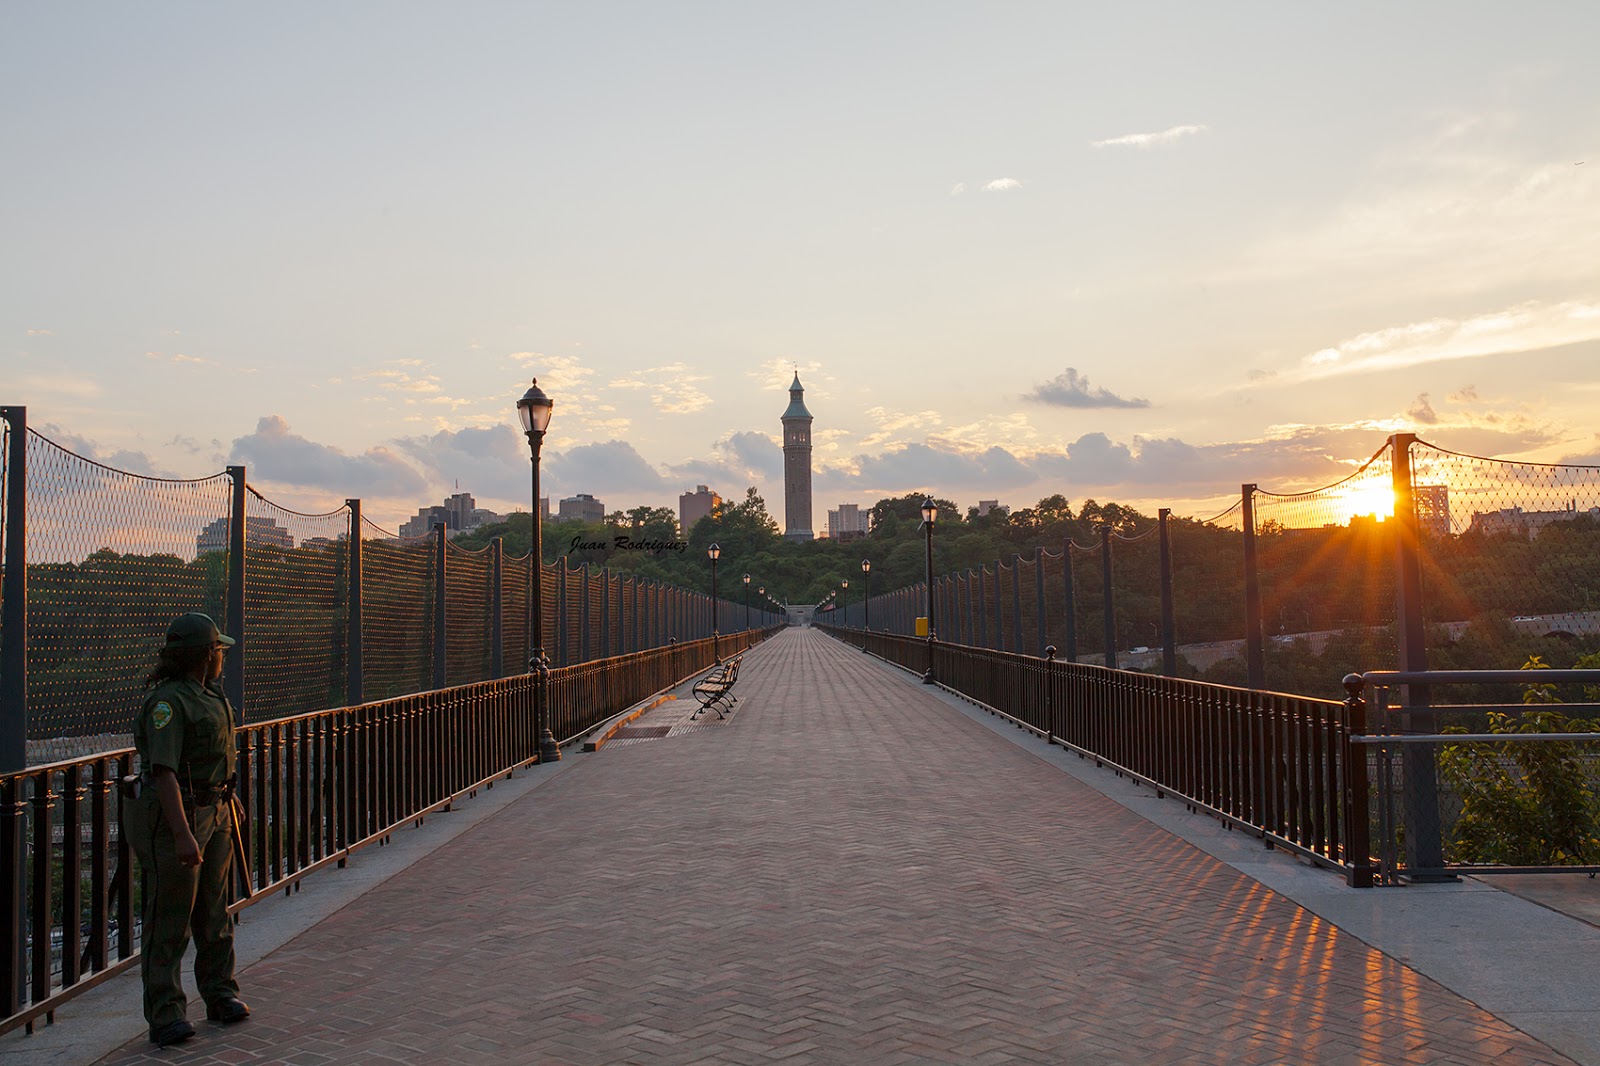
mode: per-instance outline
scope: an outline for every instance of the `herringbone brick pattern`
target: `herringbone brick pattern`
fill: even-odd
[[[758,647],[745,662],[740,717],[728,727],[602,750],[303,935],[242,975],[256,1017],[230,1030],[203,1023],[195,1041],[159,1055],[136,1043],[105,1061],[352,1063],[1350,1063],[1567,1063],[1543,1045],[970,722],[908,680],[807,629]]]

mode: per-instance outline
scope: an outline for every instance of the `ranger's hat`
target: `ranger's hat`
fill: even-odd
[[[223,634],[211,617],[202,613],[188,613],[178,617],[169,625],[166,636],[166,646],[183,648],[204,646],[217,643],[230,647],[236,643],[234,639]]]

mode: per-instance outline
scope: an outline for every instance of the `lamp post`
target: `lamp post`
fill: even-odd
[[[841,598],[841,614],[842,618],[841,625],[848,627],[848,579],[841,579],[841,587],[842,593]]]
[[[751,576],[747,573],[743,575],[745,607],[744,628],[747,632],[750,628],[750,603],[749,605]]]
[[[553,409],[553,401],[538,387],[536,377],[530,387],[517,402],[518,415],[530,447],[532,478],[532,503],[530,521],[532,538],[533,586],[530,592],[530,635],[534,648],[529,663],[529,672],[535,676],[535,724],[539,762],[544,763],[561,760],[560,748],[549,726],[548,691],[549,667],[542,641],[542,515],[540,509],[540,451]]]
[[[864,611],[864,621],[863,628],[864,632],[870,631],[870,581],[871,561],[864,559],[860,565],[864,576],[865,588],[863,603]]]
[[[718,544],[714,543],[708,547],[707,554],[711,564],[711,588],[712,632],[714,660],[719,666],[721,662],[718,650],[718,622],[716,565],[720,555],[720,548]]]
[[[933,684],[935,680],[933,666],[933,644],[934,636],[933,623],[934,611],[933,570],[933,532],[937,514],[936,506],[932,498],[925,498],[921,507],[922,524],[925,534],[925,610],[927,630],[927,665],[922,681],[926,684]]]

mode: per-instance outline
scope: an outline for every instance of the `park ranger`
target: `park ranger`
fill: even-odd
[[[234,977],[233,925],[227,910],[234,830],[232,795],[236,757],[233,712],[219,685],[226,650],[235,643],[206,614],[188,613],[170,623],[156,668],[144,679],[150,691],[133,727],[142,773],[124,794],[123,829],[141,867],[143,894],[142,972],[145,1010],[151,1042],[164,1046],[190,1039],[196,1031],[187,1018],[180,968],[192,929],[196,944],[195,979],[211,1020],[229,1024],[249,1016]]]

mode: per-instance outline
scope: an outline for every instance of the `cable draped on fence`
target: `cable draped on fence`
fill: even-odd
[[[25,469],[23,505],[2,510],[7,545],[26,542],[23,582],[6,581],[2,596],[20,587],[27,610],[0,638],[22,646],[23,684],[7,690],[6,720],[16,726],[24,709],[31,764],[118,745],[143,699],[142,681],[171,617],[190,610],[208,613],[239,639],[223,681],[244,722],[254,722],[524,673],[537,647],[557,668],[712,635],[713,608],[708,596],[560,560],[542,568],[544,634],[530,641],[531,558],[506,554],[499,540],[474,551],[452,543],[441,525],[422,537],[401,537],[361,517],[359,499],[324,514],[307,514],[278,505],[246,484],[242,466],[196,481],[167,479],[116,469],[78,455],[31,430],[16,434],[9,407],[4,423],[4,488]],[[721,599],[715,613],[724,633],[744,629],[743,607]],[[754,610],[751,627],[771,625],[771,612]]]
[[[1359,669],[1394,669],[1407,645],[1412,659],[1452,668],[1520,666],[1518,662],[1482,661],[1495,634],[1600,644],[1600,467],[1525,463],[1459,454],[1402,434],[1392,437],[1349,476],[1314,490],[1279,493],[1246,483],[1237,502],[1209,518],[1182,518],[1164,509],[1156,523],[1126,527],[1127,511],[1114,515],[1093,543],[1047,542],[983,565],[935,575],[933,631],[943,642],[1041,656],[1052,646],[1060,658],[1309,694],[1336,696],[1337,673],[1322,677],[1318,656],[1337,655]],[[913,634],[927,596],[926,584],[921,583],[850,604],[837,622],[889,633]],[[1409,591],[1400,584],[1402,548],[1418,575]]]

